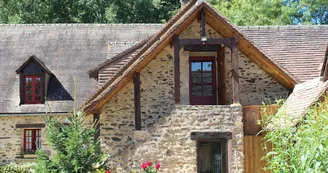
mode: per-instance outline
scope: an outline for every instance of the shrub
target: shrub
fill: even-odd
[[[268,163],[265,168],[274,173],[281,173],[286,172],[286,173],[309,172],[328,172],[328,110],[327,103],[318,103],[307,110],[307,114],[299,122],[296,126],[289,126],[287,125],[290,121],[284,110],[281,110],[282,114],[280,114],[276,117],[271,118],[267,125],[268,129],[264,139],[268,142],[272,144],[272,148],[263,159],[265,159]],[[289,122],[283,123],[276,123],[273,121],[278,119],[282,120],[284,119]]]
[[[59,118],[49,117],[46,118],[46,138],[48,143],[52,148],[55,152],[55,155],[51,158],[44,152],[40,150],[37,152],[38,158],[36,172],[45,173],[70,172],[77,172],[81,173],[92,172],[104,168],[108,161],[108,156],[103,154],[100,149],[99,140],[95,141],[94,137],[97,132],[96,127],[95,129],[96,124],[94,124],[90,127],[85,127],[85,118],[86,114],[82,110],[78,110],[76,103],[74,101],[74,107],[73,111],[69,111],[64,124],[63,120]],[[74,91],[74,100],[76,100],[75,93]]]

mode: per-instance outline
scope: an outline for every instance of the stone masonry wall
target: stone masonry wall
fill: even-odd
[[[191,132],[232,132],[233,138],[228,141],[228,146],[229,172],[242,172],[243,168],[243,134],[241,120],[241,106],[236,105],[228,106],[230,105],[222,106],[217,105],[213,106],[199,106],[177,105],[169,116],[159,120],[156,125],[142,132],[135,132],[135,145],[133,149],[129,151],[130,155],[126,161],[131,168],[138,169],[140,162],[151,161],[156,161],[162,164],[161,172],[172,173],[186,173],[197,172],[197,166],[196,141],[192,140],[190,136]]]
[[[5,117],[0,117],[1,126],[0,127],[1,128],[0,133],[0,164],[4,163],[8,163],[12,161],[17,161],[21,156],[22,150],[23,152],[24,134],[24,129],[20,128],[16,128],[16,124],[32,124],[45,123],[43,116],[17,116],[13,117],[9,116],[3,116]],[[45,140],[45,128],[41,128],[41,145],[43,150],[50,151],[50,149]],[[36,128],[32,128],[30,129],[34,129]]]

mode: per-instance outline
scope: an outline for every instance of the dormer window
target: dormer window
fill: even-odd
[[[20,75],[20,104],[43,104],[45,101],[46,94],[47,92],[47,88],[50,78],[52,74],[48,68],[46,67],[44,63],[35,56],[33,55],[26,61],[21,66],[16,72]]]
[[[34,76],[26,75],[28,76],[24,76],[24,103],[27,104],[33,104],[42,103],[42,77],[40,76]]]

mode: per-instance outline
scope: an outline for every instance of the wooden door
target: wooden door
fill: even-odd
[[[190,104],[193,105],[215,105],[216,103],[216,78],[215,73],[216,75],[215,64],[215,58],[213,57],[190,57],[190,82],[189,80],[190,88]]]

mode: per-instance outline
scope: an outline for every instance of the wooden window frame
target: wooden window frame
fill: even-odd
[[[42,104],[43,91],[41,90],[43,90],[42,85],[43,87],[42,83],[43,81],[42,76],[38,75],[24,75],[23,78],[23,84],[24,82],[23,86],[24,90],[23,88],[23,96],[24,104]],[[26,78],[31,78],[32,80],[32,100],[27,100],[26,97]],[[40,100],[36,100],[36,78],[40,78],[40,90],[41,96]]]
[[[191,56],[193,57],[189,57],[189,103],[191,104],[193,98],[201,97],[204,98],[214,98],[214,104],[212,105],[216,105],[217,103],[217,93],[216,68],[216,60],[215,56]],[[192,62],[203,62],[206,61],[211,61],[212,63],[212,82],[213,96],[195,96],[192,95]],[[203,95],[203,86],[202,88],[202,95]],[[202,83],[201,85],[203,85],[203,80]]]
[[[39,145],[41,148],[41,129],[24,129],[24,135],[23,133],[24,142],[23,146],[24,150],[24,152],[29,153],[34,153],[38,148],[37,149],[36,138],[36,131],[39,131],[39,137],[38,135],[40,142],[39,140]],[[31,143],[32,141],[32,146],[31,151],[27,151],[29,150],[26,148],[27,141],[25,140],[27,139],[26,135],[26,131],[32,131],[32,139]]]
[[[223,165],[223,169],[222,173],[229,173],[229,168],[228,151],[228,140],[226,139],[199,139],[201,140],[196,140],[196,151],[197,159],[196,157],[197,166],[197,173],[200,173],[200,153],[199,148],[200,142],[220,142],[222,147],[223,145],[224,147],[224,154],[222,155],[223,159],[222,160],[223,162],[222,167]]]

